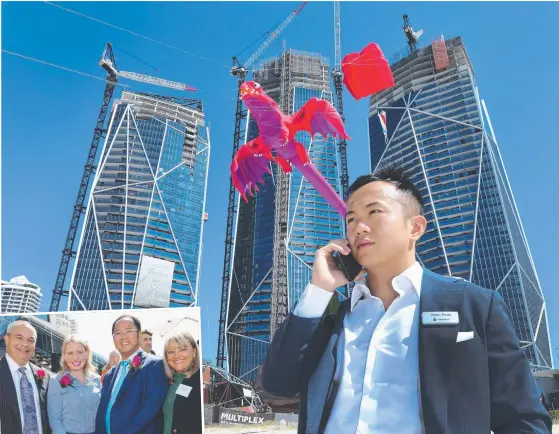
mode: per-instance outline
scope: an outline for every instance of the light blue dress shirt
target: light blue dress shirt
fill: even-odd
[[[110,434],[110,421],[111,411],[117,396],[122,385],[128,373],[128,360],[124,360],[119,362],[119,369],[117,373],[117,380],[113,388],[107,410],[106,415],[106,429],[108,434]]]
[[[422,425],[420,411],[418,342],[419,324],[420,296],[423,268],[417,263],[392,280],[393,287],[400,296],[385,310],[381,300],[371,295],[364,278],[354,287],[351,300],[351,308],[344,320],[345,347],[341,383],[325,430],[325,434],[422,434]],[[311,284],[307,288],[294,311],[296,316],[308,318],[322,316],[333,294]]]
[[[86,379],[84,384],[82,385],[79,380],[71,376],[72,380],[72,385],[63,388],[60,384],[60,380],[66,372],[62,372],[50,379],[48,391],[47,406],[50,426],[52,430],[52,434],[60,434],[73,433],[78,434],[85,433],[89,434],[95,432],[95,422],[97,410],[100,401],[101,389],[100,377],[97,375],[92,375]]]

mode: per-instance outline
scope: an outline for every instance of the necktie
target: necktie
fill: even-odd
[[[27,377],[27,370],[24,366],[18,369],[21,375],[20,386],[21,400],[24,420],[23,421],[23,434],[35,434],[39,432],[34,394],[32,386]]]
[[[111,411],[117,396],[127,374],[128,370],[127,371],[128,361],[126,360],[120,362],[117,382],[115,386],[112,391],[109,403],[106,414],[106,429],[108,434],[110,434],[110,417]]]

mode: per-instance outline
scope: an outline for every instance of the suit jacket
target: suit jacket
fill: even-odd
[[[422,413],[426,434],[476,434],[493,432],[497,434],[532,433],[551,433],[551,419],[540,402],[535,382],[523,349],[521,349],[503,300],[497,291],[487,290],[462,279],[444,277],[424,269],[420,300],[420,312],[459,312],[459,325],[423,325],[419,320],[419,369]],[[262,386],[265,391],[278,397],[291,397],[300,393],[299,434],[324,433],[340,383],[343,369],[344,343],[343,320],[350,308],[350,299],[342,303],[337,315],[320,318],[303,318],[290,314],[276,333],[262,367]],[[474,332],[474,339],[456,343],[458,332]]]
[[[22,434],[22,424],[16,391],[12,375],[10,371],[8,363],[4,355],[0,360],[0,429],[2,434]],[[30,366],[34,376],[38,392],[42,427],[43,434],[48,434],[51,432],[48,420],[47,405],[47,395],[49,378],[47,374],[44,379],[39,380],[36,374],[38,367],[30,363]]]
[[[161,358],[153,356],[140,350],[139,354],[143,361],[139,371],[129,370],[121,387],[112,408],[110,422],[111,434],[161,434],[163,427],[163,419],[162,408],[168,389],[168,380],[165,374],[163,362]],[[104,378],[96,420],[96,434],[107,434],[105,420],[113,386],[117,379],[118,365],[110,369]]]

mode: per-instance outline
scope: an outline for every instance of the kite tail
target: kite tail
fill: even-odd
[[[346,204],[317,169],[311,161],[306,164],[302,163],[299,157],[295,157],[290,161],[313,186],[322,197],[339,213],[342,218],[345,218],[347,208]]]

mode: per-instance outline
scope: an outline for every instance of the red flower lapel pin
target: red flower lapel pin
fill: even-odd
[[[129,369],[138,372],[141,368],[144,360],[143,359],[140,355],[137,355],[133,357],[132,361],[129,362]]]
[[[59,382],[61,387],[64,388],[68,387],[69,386],[73,387],[72,383],[73,381],[69,374],[67,373],[66,373],[60,378]]]

